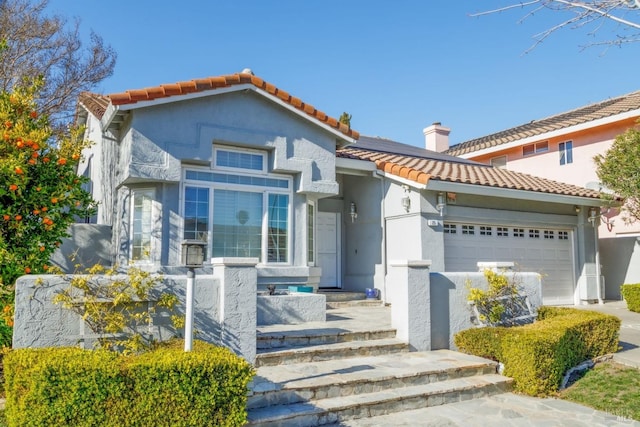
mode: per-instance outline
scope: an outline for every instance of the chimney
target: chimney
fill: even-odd
[[[422,130],[425,136],[425,148],[432,151],[439,152],[443,152],[449,149],[449,134],[451,129],[442,126],[440,122],[436,122]]]

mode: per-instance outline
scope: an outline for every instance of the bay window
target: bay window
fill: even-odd
[[[214,152],[214,168],[187,167],[184,171],[184,239],[196,238],[207,242],[207,253],[214,257],[245,257],[258,258],[261,263],[289,263],[290,259],[291,234],[290,230],[291,200],[291,177],[267,173],[266,168],[266,153],[249,150],[240,150],[224,147],[215,147]]]

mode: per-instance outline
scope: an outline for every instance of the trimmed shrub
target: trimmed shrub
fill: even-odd
[[[182,341],[174,341],[153,351],[139,355],[125,356],[112,352],[71,348],[26,349],[13,350],[5,356],[6,388],[7,395],[6,414],[9,426],[58,426],[63,425],[86,426],[242,426],[246,421],[247,386],[255,372],[250,364],[227,349],[196,341],[192,352],[183,352]]]
[[[621,293],[627,304],[627,308],[631,311],[636,312],[640,312],[640,284],[625,284],[621,286]]]
[[[514,390],[535,396],[544,396],[557,391],[564,374],[567,370],[583,361],[617,351],[620,321],[617,317],[591,311],[558,307],[539,307],[538,312],[538,321],[533,324],[509,328],[482,328],[483,332],[470,332],[475,330],[465,330],[455,336],[455,341],[461,351],[485,357],[496,355],[494,359],[504,363],[506,375],[514,378]]]
[[[457,348],[462,352],[475,355],[496,361],[502,360],[501,343],[505,334],[510,333],[510,328],[500,327],[482,327],[464,330],[454,335],[454,342]]]

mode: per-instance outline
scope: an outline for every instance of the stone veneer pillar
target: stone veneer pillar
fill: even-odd
[[[221,345],[228,347],[237,354],[251,363],[255,362],[256,352],[257,306],[257,273],[256,266],[258,262],[258,258],[213,258],[211,262],[213,266],[214,276],[220,280],[219,317]]]
[[[408,343],[412,351],[431,351],[430,282],[429,269],[431,265],[431,260],[400,260],[398,261],[390,261],[390,277],[391,281],[388,291],[393,293],[391,308],[392,325],[397,331],[397,338]]]

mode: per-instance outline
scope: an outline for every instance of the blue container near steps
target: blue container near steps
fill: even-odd
[[[379,290],[375,288],[366,288],[365,291],[366,299],[377,299],[379,295]]]

